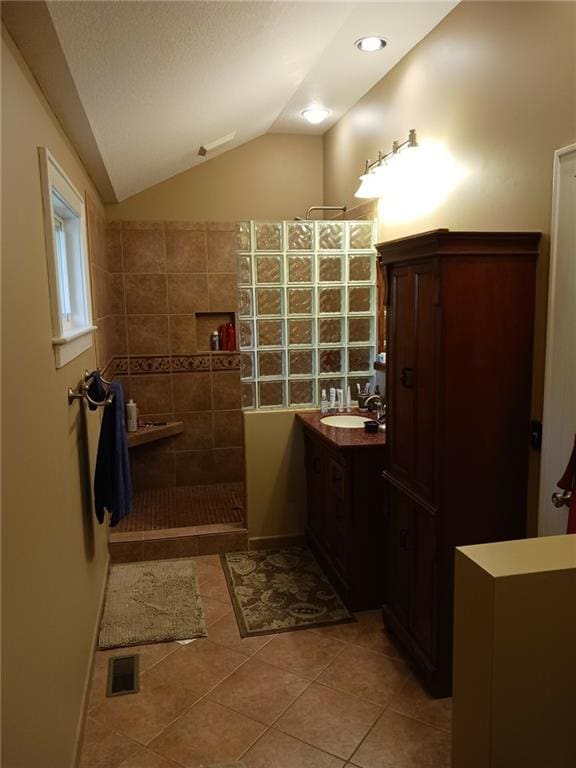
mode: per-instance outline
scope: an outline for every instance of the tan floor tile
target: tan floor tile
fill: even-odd
[[[319,750],[273,728],[266,732],[242,758],[247,768],[342,768],[343,764],[342,760]]]
[[[168,728],[151,744],[151,749],[189,768],[236,761],[254,742],[265,731],[265,726],[218,704],[204,699],[199,702]]]
[[[210,554],[208,555],[203,555],[195,557],[194,560],[198,570],[199,571],[206,566],[214,567],[222,571],[222,566],[220,556],[219,554]]]
[[[177,764],[152,752],[145,748],[139,747],[137,751],[131,755],[128,759],[122,762],[119,768],[181,768]]]
[[[104,651],[97,651],[94,656],[94,660],[90,693],[89,711],[106,698],[106,692],[109,660],[114,657],[135,654],[139,655],[139,671],[142,673],[176,650],[179,646],[174,643],[161,643],[112,649]]]
[[[357,751],[353,756],[353,763],[361,768],[441,768],[448,768],[450,764],[450,736],[445,732],[395,713],[386,711]]]
[[[290,632],[279,634],[258,653],[257,658],[273,665],[310,679],[314,679],[346,646],[338,640],[323,636],[313,631],[302,630],[295,632]]]
[[[142,677],[147,681],[151,678],[159,680],[168,678],[174,680],[177,685],[188,686],[200,691],[204,694],[223,680],[238,667],[246,661],[246,656],[213,643],[207,639],[199,639],[187,645],[181,646],[179,650],[154,667]]]
[[[141,682],[141,688],[138,693],[117,697],[107,698],[93,710],[92,714],[109,728],[114,728],[142,744],[147,744],[202,695],[202,691],[180,684],[171,677],[164,680],[155,679]]]
[[[208,698],[244,714],[258,721],[269,725],[304,691],[308,684],[305,679],[257,660],[253,657],[208,694]]]
[[[229,602],[223,602],[207,597],[201,597],[201,602],[203,607],[205,620],[207,628],[224,616],[231,612],[233,610]]]
[[[207,640],[199,640],[187,646],[179,646],[176,651],[142,674],[140,691],[134,694],[106,699],[93,710],[94,716],[107,725],[146,745],[208,690],[233,671],[246,657],[211,643]]]
[[[251,655],[255,653],[273,639],[275,635],[265,635],[242,638],[239,633],[237,621],[233,612],[229,612],[217,621],[211,624],[208,630],[208,636],[211,641],[223,646],[244,654]]]
[[[112,730],[108,726],[89,717],[86,722],[79,768],[116,768],[121,765],[122,761],[138,749],[138,745],[128,739],[122,735]]]
[[[218,571],[210,565],[210,570],[215,572],[211,574],[201,574],[198,579],[198,592],[202,598],[207,597],[232,605],[230,595],[225,577],[222,571]]]
[[[434,699],[427,693],[417,679],[411,676],[406,684],[396,696],[391,700],[390,709],[394,711],[420,721],[447,731],[451,731],[452,713],[452,698]]]
[[[367,733],[382,711],[381,707],[371,703],[313,682],[302,696],[280,717],[275,726],[282,731],[321,749],[344,759],[348,759]]]
[[[317,629],[316,631],[326,636],[364,647],[377,652],[396,658],[404,658],[402,651],[384,627],[381,610],[359,612],[355,614],[356,622]]]
[[[383,707],[387,706],[394,694],[398,693],[407,680],[408,672],[404,663],[390,658],[362,647],[348,645],[331,663],[318,678],[318,682],[368,700]]]

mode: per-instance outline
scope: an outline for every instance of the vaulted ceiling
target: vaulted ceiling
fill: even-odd
[[[266,132],[322,134],[448,14],[457,2],[253,2],[249,0],[195,2],[60,1],[56,2],[2,2],[2,17],[107,202],[119,201]],[[365,35],[381,35],[388,43],[381,52],[366,54],[355,49],[354,41]],[[313,102],[329,108],[330,118],[315,127],[304,121],[300,113]],[[198,155],[199,148],[233,133],[233,138],[203,157]]]

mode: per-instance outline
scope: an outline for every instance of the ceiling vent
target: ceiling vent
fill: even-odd
[[[234,139],[235,135],[235,131],[204,145],[201,145],[198,151],[198,156],[206,156],[210,152],[230,142]]]

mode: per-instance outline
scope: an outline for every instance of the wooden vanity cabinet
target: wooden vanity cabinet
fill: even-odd
[[[311,430],[305,428],[305,439],[307,482],[307,511],[306,538],[312,550],[349,609],[360,610],[379,608],[382,604],[384,584],[384,564],[382,548],[382,538],[384,534],[384,519],[381,501],[382,491],[383,447],[338,449]]]
[[[540,233],[490,233],[438,230],[377,245],[380,268],[384,271],[387,296],[387,364],[386,373],[387,437],[385,450],[386,528],[383,543],[386,561],[384,619],[416,663],[430,691],[437,696],[449,695],[451,687],[453,564],[455,546],[525,537],[532,361],[535,270]]]

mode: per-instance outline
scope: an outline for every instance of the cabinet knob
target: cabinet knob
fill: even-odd
[[[408,542],[409,530],[405,528],[399,531],[399,544],[400,548],[405,550],[408,549]]]
[[[406,367],[401,370],[400,377],[400,381],[402,385],[406,388],[413,388],[413,368]]]

